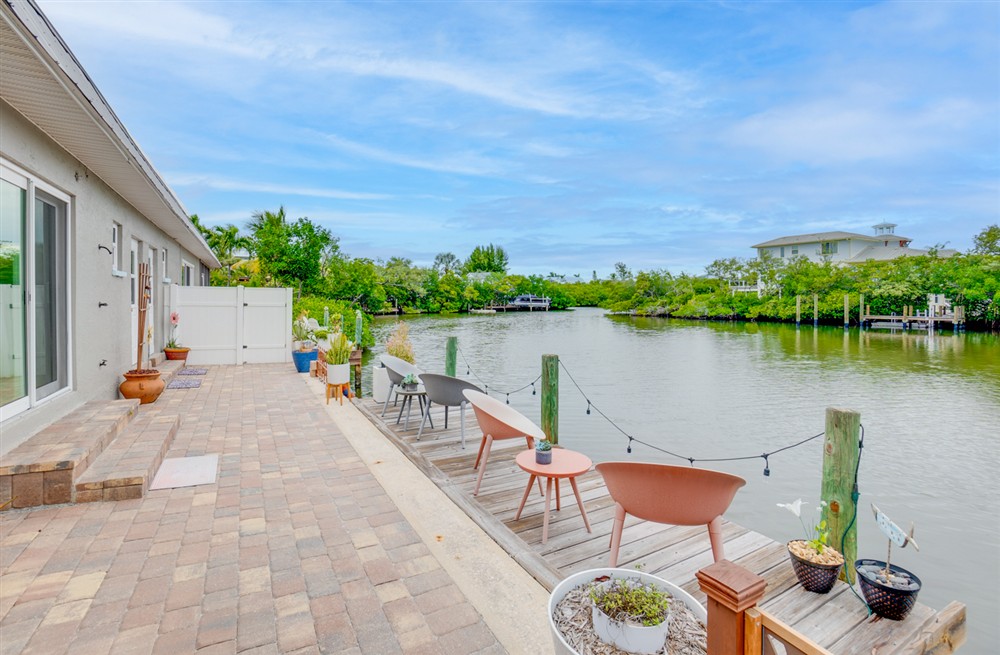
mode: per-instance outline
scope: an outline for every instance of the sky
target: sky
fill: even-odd
[[[965,252],[976,234],[1000,217],[1000,2],[330,2],[141,2],[40,0],[41,7],[148,157],[190,213],[209,225],[245,225],[255,211],[285,209],[290,218],[306,217],[330,230],[348,256],[376,259],[403,257],[426,266],[442,251],[464,258],[479,244],[495,243],[508,252],[513,273],[606,276],[620,260],[636,271],[658,269],[699,274],[716,258],[754,256],[753,244],[786,235],[837,230],[872,234],[871,225],[888,220],[918,248],[942,244]]]

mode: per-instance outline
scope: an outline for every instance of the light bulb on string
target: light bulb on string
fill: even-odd
[[[535,384],[533,381],[531,384],[532,390],[532,394],[533,396],[536,395],[536,391]]]
[[[763,474],[765,477],[769,477],[770,475],[769,463],[768,458],[768,454],[763,454],[762,456],[765,462],[765,466],[764,469]]]
[[[628,439],[629,439],[627,447],[627,453],[631,454],[632,452],[632,446],[631,446],[633,439],[633,437],[629,436]]]
[[[591,404],[589,400],[587,400],[587,405],[586,414],[589,415],[591,414],[591,410],[590,408]]]
[[[506,404],[510,404],[509,398],[510,394],[508,392],[506,395]]]

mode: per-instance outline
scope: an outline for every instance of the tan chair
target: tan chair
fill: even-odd
[[[721,530],[723,513],[727,510],[739,488],[746,484],[745,480],[737,476],[705,469],[650,463],[624,462],[605,462],[597,464],[596,468],[603,476],[610,494],[616,505],[610,548],[610,567],[616,567],[626,514],[653,522],[687,526],[707,524],[714,559],[717,563],[725,557]]]
[[[478,494],[492,445],[495,440],[515,438],[525,438],[529,449],[534,448],[534,439],[544,440],[546,437],[543,431],[529,419],[508,405],[493,398],[484,393],[472,390],[464,390],[463,395],[473,407],[482,433],[482,439],[474,467],[479,469],[474,495]],[[541,483],[539,478],[539,490],[541,494]]]

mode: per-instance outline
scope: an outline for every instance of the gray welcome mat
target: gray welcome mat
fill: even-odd
[[[164,459],[150,486],[150,490],[193,486],[214,483],[217,477],[218,463],[218,453],[210,455]]]
[[[198,376],[207,374],[207,369],[203,368],[190,368],[186,367],[177,372],[178,375],[189,375]]]
[[[168,384],[167,389],[184,389],[199,388],[201,384],[201,380],[193,379],[189,380],[185,379],[175,379]]]

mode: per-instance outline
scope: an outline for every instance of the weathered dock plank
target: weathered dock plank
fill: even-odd
[[[587,533],[569,483],[560,484],[562,510],[556,511],[553,498],[547,544],[541,544],[544,497],[533,487],[519,520],[513,520],[529,477],[513,461],[526,444],[517,440],[495,442],[478,497],[472,497],[478,471],[473,469],[481,437],[472,411],[466,413],[466,448],[461,448],[459,412],[450,412],[448,430],[444,430],[444,410],[433,408],[434,429],[426,425],[419,441],[416,437],[421,417],[411,418],[409,430],[395,423],[397,413],[390,411],[381,419],[381,407],[368,398],[353,401],[392,442],[539,582],[550,589],[561,579],[577,571],[607,566],[614,507],[600,474],[593,470],[576,479],[592,529]],[[867,610],[845,583],[839,582],[831,593],[824,595],[807,592],[797,582],[784,545],[729,521],[723,524],[726,557],[766,579],[768,587],[760,606],[833,653],[895,655],[947,654],[955,651],[965,640],[965,606],[954,602],[939,613],[919,603],[907,620],[899,622],[868,617]],[[705,603],[694,573],[713,562],[709,539],[704,526],[672,526],[652,523],[628,517],[622,538],[618,565],[626,568],[637,566],[674,582]]]

